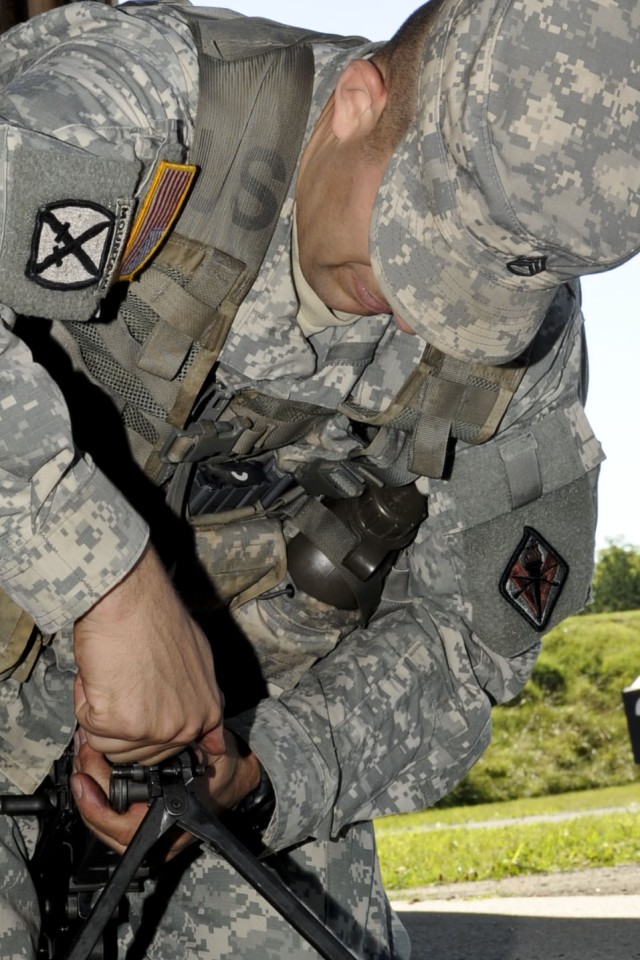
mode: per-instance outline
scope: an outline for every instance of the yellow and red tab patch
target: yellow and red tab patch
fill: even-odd
[[[133,279],[151,259],[165,239],[183,207],[197,172],[197,167],[193,165],[161,161],[158,165],[139,211],[136,217],[122,258],[119,279],[129,281]]]

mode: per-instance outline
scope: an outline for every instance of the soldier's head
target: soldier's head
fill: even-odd
[[[357,280],[372,293],[371,308],[385,305],[424,338],[454,356],[501,363],[519,355],[535,335],[560,284],[582,275],[610,269],[640,250],[640,15],[635,0],[602,0],[597,4],[577,4],[571,0],[430,0],[372,60],[351,64],[338,85],[329,119],[338,150],[325,152],[337,183],[335,216],[343,212],[340,252],[353,261],[339,269],[329,260],[330,238],[325,234],[326,271],[316,270],[329,294],[346,290],[342,310],[356,285],[356,299],[366,303]],[[362,225],[367,205],[370,222],[365,252]],[[349,249],[345,240],[352,225],[360,240]]]
[[[338,80],[335,92],[323,111],[301,163],[297,189],[297,216],[301,267],[308,281],[324,302],[331,308],[364,315],[391,311],[372,272],[369,248],[369,230],[373,206],[385,170],[395,149],[415,117],[423,51],[427,30],[443,0],[431,0],[412,15],[389,42],[379,47],[370,59],[352,61]],[[401,328],[413,333],[400,314],[395,315]]]

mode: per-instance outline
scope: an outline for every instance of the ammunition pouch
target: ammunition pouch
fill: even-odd
[[[271,590],[285,578],[287,568],[286,547],[280,519],[261,513],[255,513],[250,516],[239,517],[226,514],[211,514],[192,520],[194,544],[200,567],[199,575],[205,574],[209,581],[208,588],[203,589],[192,579],[183,586],[179,570],[177,578],[180,589],[192,609],[202,612],[225,606],[232,610]],[[195,586],[193,597],[190,588]]]
[[[210,610],[227,604],[231,611],[273,590],[288,574],[294,585],[309,596],[339,610],[359,610],[362,622],[367,622],[377,608],[386,577],[399,551],[411,542],[426,514],[426,500],[412,483],[401,487],[368,486],[360,496],[322,501],[306,493],[290,475],[281,473],[270,454],[260,458],[219,463],[215,461],[198,465],[191,476],[185,511],[193,532],[195,553],[206,584],[192,571],[181,570],[176,577],[180,589],[193,609]],[[184,464],[173,479],[182,488],[180,477]]]
[[[10,677],[19,682],[27,679],[43,645],[50,643],[51,637],[41,633],[32,619],[4,592],[0,590],[0,681]]]
[[[204,612],[227,606],[232,610],[269,591],[282,581],[287,571],[286,546],[283,530],[283,518],[303,493],[292,477],[279,471],[272,456],[268,454],[261,458],[221,463],[216,459],[190,467],[187,480],[187,465],[183,464],[176,473],[167,497],[168,502],[187,519],[192,530],[196,569],[189,564],[177,567],[175,578],[178,587],[192,609]]]

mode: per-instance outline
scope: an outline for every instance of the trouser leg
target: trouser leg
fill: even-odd
[[[0,816],[0,957],[4,960],[31,960],[35,958],[39,932],[40,918],[37,898],[29,870],[27,845],[28,839],[23,836],[19,822],[8,816]],[[6,781],[0,778],[0,791],[6,793],[13,787]]]
[[[151,893],[131,900],[134,935],[129,932],[123,942],[122,960],[238,960],[315,960],[319,954],[227,864],[208,849],[192,850],[181,864],[172,864]],[[382,889],[371,824],[356,825],[341,841],[314,841],[270,860],[290,887],[336,934],[361,960],[409,960],[409,946],[406,934],[392,912]]]
[[[42,653],[28,681],[20,683],[10,680],[0,681],[0,793],[32,793],[47,774],[54,760],[61,755],[73,732],[74,720],[72,691],[73,677],[73,661],[68,641],[62,639],[58,651],[48,648]],[[0,957],[5,960],[31,960],[36,954],[40,922],[37,898],[29,870],[29,858],[33,853],[37,831],[36,820],[29,818],[16,819],[0,813]]]

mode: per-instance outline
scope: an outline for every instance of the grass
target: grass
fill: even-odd
[[[639,862],[640,854],[640,767],[634,764],[621,697],[622,689],[640,674],[640,610],[613,614],[594,614],[570,618],[545,636],[541,655],[525,690],[511,703],[494,709],[492,742],[485,755],[453,792],[433,810],[376,821],[376,833],[385,884],[388,890],[399,891],[440,882],[486,879]],[[521,820],[565,813],[580,813],[580,817],[542,822]],[[518,821],[491,827],[492,821]]]
[[[496,880],[521,874],[545,873],[637,862],[640,858],[640,789],[633,786],[575,793],[550,798],[432,811],[381,820],[376,823],[376,835],[386,890],[397,892],[440,882],[449,883],[485,879]],[[544,821],[515,819],[553,816],[579,814],[576,818]],[[602,808],[612,807],[610,812],[602,813]]]
[[[422,831],[447,826],[462,827],[470,823],[483,822],[490,824],[493,820],[516,819],[566,813],[585,813],[590,811],[611,810],[632,807],[636,804],[640,807],[640,784],[632,784],[624,786],[573,792],[564,794],[487,804],[457,807],[434,808],[416,813],[387,817],[376,822],[376,833],[378,837],[405,831],[413,827]]]

